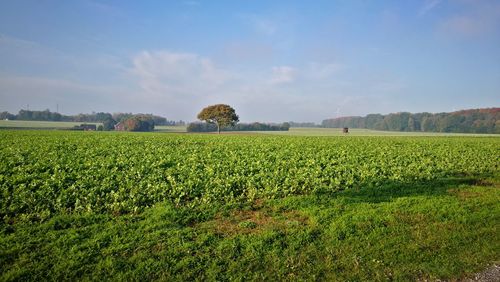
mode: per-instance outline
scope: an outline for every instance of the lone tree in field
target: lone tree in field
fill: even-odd
[[[216,105],[209,106],[205,108],[198,114],[197,118],[201,120],[209,123],[213,123],[217,125],[217,129],[219,134],[222,127],[236,124],[239,120],[238,114],[237,116],[234,110],[231,106],[223,104],[218,104]]]

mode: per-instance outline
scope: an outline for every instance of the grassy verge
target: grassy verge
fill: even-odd
[[[456,279],[480,271],[490,263],[499,259],[500,235],[497,229],[500,222],[500,201],[499,178],[486,179],[458,178],[408,184],[390,183],[383,187],[347,191],[331,194],[289,197],[277,200],[260,200],[253,203],[236,206],[201,206],[194,208],[177,208],[167,204],[159,204],[137,215],[58,215],[43,223],[3,223],[1,227],[0,254],[1,280],[46,280],[102,279],[131,280],[157,279],[176,280],[292,280],[299,279],[316,280],[377,280]]]
[[[179,133],[186,133],[187,131],[187,126],[171,126],[155,125],[155,131],[160,132]]]

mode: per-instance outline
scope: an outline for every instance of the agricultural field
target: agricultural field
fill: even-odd
[[[43,121],[34,121],[12,120],[0,120],[0,128],[5,128],[10,129],[14,128],[27,129],[67,129],[84,124],[82,123],[100,125],[101,123],[77,122],[65,122]]]
[[[186,133],[187,131],[187,127],[185,126],[169,126],[159,125],[155,125],[155,129],[154,130],[159,132],[178,133]]]
[[[499,171],[500,137],[446,136],[286,136],[273,135],[129,133],[121,132],[13,131],[3,129],[0,133],[0,209],[1,223],[0,254],[1,280],[46,280],[103,279],[126,280],[152,279],[173,280],[392,280],[458,279],[471,276],[499,260],[500,236],[497,227],[500,222],[500,175]]]
[[[263,134],[278,135],[301,136],[370,136],[475,136],[482,137],[489,136],[493,137],[499,135],[491,134],[482,134],[460,133],[449,133],[427,132],[413,132],[391,131],[385,131],[365,129],[353,128],[349,128],[349,134],[344,134],[341,128],[307,128],[293,127],[286,131],[264,131],[258,132]]]

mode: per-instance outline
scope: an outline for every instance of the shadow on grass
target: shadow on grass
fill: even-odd
[[[405,197],[425,196],[430,197],[447,195],[449,190],[461,187],[462,186],[470,186],[474,185],[481,186],[493,186],[496,184],[486,179],[490,179],[493,175],[462,176],[459,175],[450,177],[430,180],[419,180],[410,182],[396,181],[385,181],[382,185],[374,187],[361,187],[343,191],[337,194],[336,197],[343,198],[353,202],[359,202],[376,203],[393,201],[398,198]]]

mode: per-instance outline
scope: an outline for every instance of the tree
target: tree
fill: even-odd
[[[153,119],[149,116],[147,115],[135,115],[123,121],[126,130],[129,131],[153,131],[154,129],[154,123]]]
[[[218,133],[220,134],[221,127],[229,126],[230,125],[235,125],[239,121],[239,117],[236,114],[234,109],[228,105],[222,104],[215,105],[209,106],[205,108],[198,114],[197,118],[203,121],[210,123],[216,124]]]
[[[114,119],[110,118],[106,118],[106,119],[102,121],[103,125],[103,130],[107,131],[112,130],[113,130],[116,123],[116,121]]]

